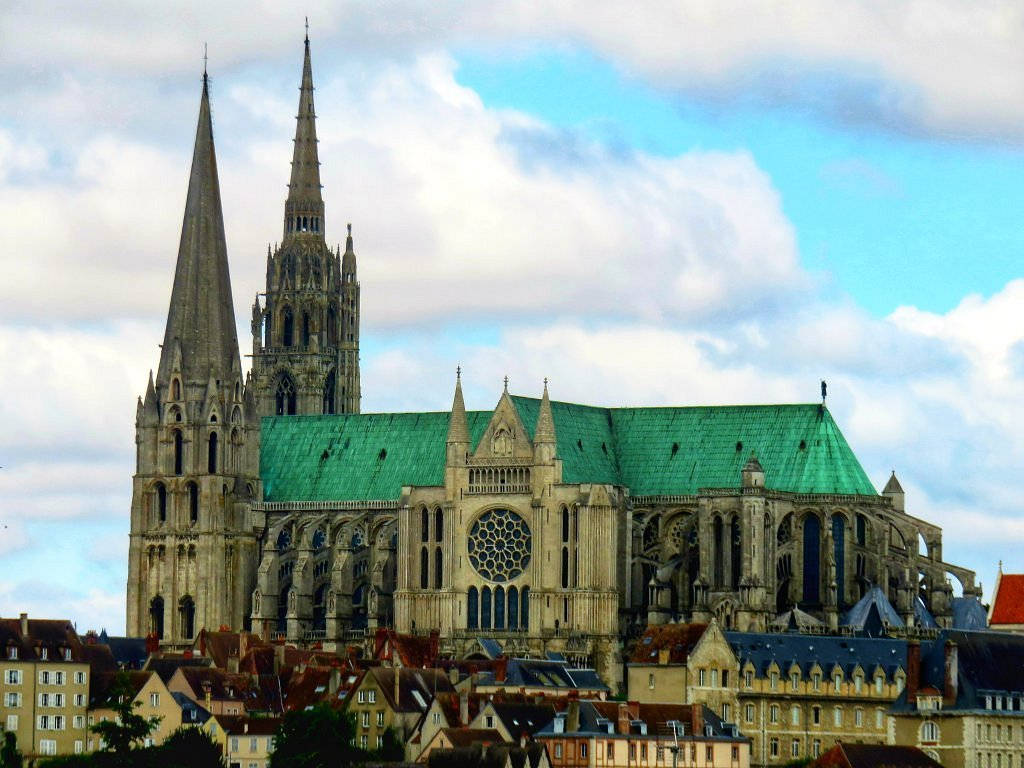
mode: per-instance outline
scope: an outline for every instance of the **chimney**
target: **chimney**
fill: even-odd
[[[670,658],[670,649],[666,647],[658,649],[658,664],[663,666],[669,664]]]
[[[947,707],[955,705],[958,694],[958,651],[956,643],[949,639],[947,639],[944,650],[945,657],[944,662],[944,694],[943,705]]]
[[[28,614],[24,612],[20,614],[20,631],[23,638],[27,638],[29,636],[28,619]]]
[[[334,696],[337,692],[340,686],[341,676],[340,670],[336,667],[333,667],[330,672],[328,684],[329,695]]]
[[[208,680],[202,682],[202,687],[204,695],[204,702],[206,710],[212,714],[211,704],[212,694],[212,685]]]
[[[703,735],[704,724],[703,711],[703,704],[691,704],[691,728],[694,736],[699,736]]]
[[[239,648],[238,653],[239,659],[243,659],[249,649],[250,637],[250,633],[243,631],[239,633]]]
[[[618,706],[617,733],[625,735],[629,734],[629,728],[631,719],[628,704],[625,702],[620,702]]]
[[[459,717],[461,726],[469,726],[469,695],[468,690],[463,690],[459,695]]]
[[[393,692],[395,710],[400,710],[401,706],[400,701],[400,692],[401,684],[400,680],[401,668],[396,666],[397,667],[393,667],[394,681],[394,687]]]
[[[199,634],[199,652],[200,656],[206,656],[207,649],[206,642],[206,631],[204,627]]]
[[[458,684],[459,678],[459,671],[458,667],[453,664],[448,670],[448,674],[450,683],[454,686]]]
[[[566,732],[572,733],[579,730],[580,722],[579,700],[570,700],[568,704],[565,728]]]
[[[494,667],[495,681],[498,683],[505,683],[508,663],[508,658],[504,656],[499,656],[495,661],[495,669]]]
[[[907,693],[907,703],[913,705],[916,703],[917,693],[920,687],[921,655],[921,649],[919,641],[914,640],[908,642],[907,651],[906,689]]]

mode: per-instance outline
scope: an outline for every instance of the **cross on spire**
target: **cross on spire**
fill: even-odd
[[[504,378],[504,390],[507,394],[508,390],[509,377],[506,375]]]
[[[308,16],[306,16],[305,19],[305,42],[309,43],[308,31],[309,33],[309,27]]]
[[[457,379],[461,379],[461,366],[457,366]]]
[[[203,61],[204,65],[203,70],[203,75],[205,79],[207,75],[208,52],[207,49],[207,43],[204,42],[204,50]]]

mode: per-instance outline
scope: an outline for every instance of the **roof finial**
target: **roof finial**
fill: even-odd
[[[309,44],[309,35],[308,37],[309,27],[308,16],[306,16],[305,19],[305,43]]]
[[[207,49],[207,43],[204,42],[203,69],[203,81],[204,91],[207,87],[208,76],[207,71],[208,56]]]
[[[457,380],[461,380],[461,366],[457,366]]]
[[[824,405],[826,400],[827,394],[827,383],[824,379],[821,382],[821,390],[822,404]]]
[[[507,393],[508,389],[509,377],[506,375],[504,378],[504,392]]]

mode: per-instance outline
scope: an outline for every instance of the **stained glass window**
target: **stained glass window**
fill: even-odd
[[[470,561],[475,570],[483,577],[491,581],[504,582],[517,578],[526,570],[530,560],[532,538],[530,530],[525,520],[515,512],[503,509],[485,511],[472,525],[468,536],[467,547]]]

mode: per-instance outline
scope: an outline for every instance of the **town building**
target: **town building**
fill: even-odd
[[[0,723],[3,731],[15,734],[18,748],[29,762],[47,756],[85,753],[88,735],[86,718],[91,674],[85,651],[72,624],[65,620],[31,619],[23,612],[19,618],[0,618]]]
[[[612,766],[627,768],[635,766],[678,766],[747,768],[750,764],[750,741],[739,734],[735,727],[724,723],[713,713],[701,705],[642,704],[635,702],[570,701],[566,709],[558,713],[550,724],[535,734],[535,740],[546,748],[548,758],[553,768]]]
[[[878,768],[883,765],[887,768],[942,768],[939,763],[919,749],[907,746],[854,744],[838,743],[810,764],[810,768]]]
[[[893,706],[891,743],[917,746],[947,768],[1017,768],[1024,763],[1024,636],[1009,633],[944,630],[934,641],[909,644],[906,693]]]
[[[150,671],[95,672],[90,689],[88,719],[89,726],[106,721],[113,721],[118,717],[114,706],[120,702],[114,699],[125,696],[130,699],[135,713],[148,719],[155,718],[159,721],[142,746],[161,745],[169,735],[183,725],[196,725],[204,721],[206,715],[190,704],[174,697],[157,673]],[[95,733],[89,732],[86,752],[91,752],[103,749],[102,739]]]
[[[784,405],[604,408],[552,400],[546,383],[529,386],[539,398],[496,388],[493,409],[467,410],[458,371],[450,412],[363,413],[359,367],[360,289],[351,228],[343,247],[330,245],[317,148],[310,43],[306,37],[291,172],[278,246],[268,247],[265,290],[252,307],[252,370],[243,376],[233,308],[206,73],[167,323],[159,363],[136,408],[137,469],[133,480],[127,611],[128,634],[152,636],[166,648],[188,648],[201,628],[249,629],[266,639],[340,647],[382,625],[407,634],[439,629],[442,657],[465,658],[485,653],[482,640],[498,645],[503,656],[540,658],[559,653],[577,668],[592,667],[615,688],[620,684],[622,639],[649,623],[717,621],[723,629],[762,631],[795,604],[829,628],[875,584],[881,588],[907,626],[915,624],[918,597],[941,627],[952,625],[952,576],[970,597],[979,594],[972,571],[944,562],[940,528],[911,514],[895,474],[878,494],[824,402]]]
[[[281,722],[279,718],[273,717],[252,718],[233,715],[214,715],[209,718],[203,727],[207,733],[222,749],[227,768],[268,768],[270,757],[274,748],[275,736]]]

